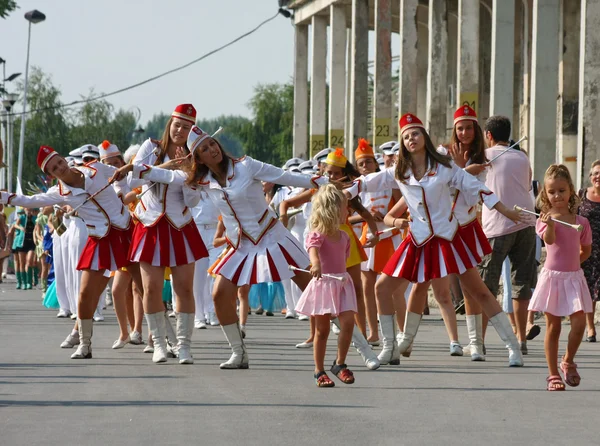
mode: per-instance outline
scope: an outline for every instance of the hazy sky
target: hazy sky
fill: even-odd
[[[0,56],[7,61],[6,73],[25,72],[28,23],[23,17],[25,12],[36,8],[46,14],[46,21],[32,26],[30,65],[38,66],[51,75],[55,84],[61,88],[63,102],[69,102],[87,94],[92,87],[97,92],[109,92],[135,83],[188,62],[244,33],[277,12],[277,0],[270,0],[17,0],[20,8],[4,20],[0,19]],[[257,83],[286,82],[293,76],[293,58],[294,30],[290,20],[280,16],[255,33],[230,47],[184,70],[130,91],[108,98],[117,108],[139,107],[142,112],[141,122],[145,123],[158,111],[170,112],[178,103],[191,102],[198,109],[198,118],[210,118],[225,114],[251,115],[246,105]]]

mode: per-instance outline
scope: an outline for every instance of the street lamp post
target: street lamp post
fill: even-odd
[[[4,148],[2,160],[1,161],[6,165],[6,160],[8,149],[8,142],[7,138],[8,132],[7,128],[8,118],[8,114],[5,110],[1,110],[0,113],[1,135],[0,136]],[[6,169],[0,169],[0,190],[6,190]]]
[[[44,14],[37,10],[33,10],[25,13],[25,19],[29,22],[28,37],[27,49],[26,66],[24,83],[23,106],[23,114],[21,120],[21,127],[19,143],[18,168],[17,169],[17,180],[18,188],[21,184],[22,178],[23,157],[25,140],[25,130],[26,114],[27,100],[28,78],[29,59],[30,49],[31,25],[44,21],[46,17]]]
[[[5,95],[2,103],[7,113],[7,122],[6,141],[5,154],[8,150],[7,182],[7,188],[9,193],[12,192],[12,178],[14,134],[14,117],[11,113],[12,108],[18,98],[17,94],[11,93]]]

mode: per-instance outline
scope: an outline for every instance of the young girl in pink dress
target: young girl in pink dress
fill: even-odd
[[[344,222],[347,212],[347,198],[331,184],[319,189],[312,199],[312,210],[309,222],[310,232],[306,240],[306,245],[312,266],[310,272],[313,278],[302,294],[296,308],[297,313],[314,316],[316,327],[314,343],[315,380],[318,387],[334,387],[334,383],[325,372],[324,361],[331,319],[337,317],[339,321],[340,331],[338,338],[338,349],[337,356],[330,371],[346,384],[354,383],[353,373],[347,368],[345,361],[351,341],[354,327],[354,316],[357,311],[356,295],[351,277],[346,271],[346,260],[350,254],[350,240],[348,235],[338,227]],[[339,280],[331,276],[344,279]]]
[[[565,386],[559,374],[557,362],[559,337],[561,332],[561,317],[570,316],[571,329],[565,354],[560,364],[566,384],[573,387],[579,386],[580,379],[574,359],[582,339],[586,324],[585,313],[590,312],[592,302],[588,287],[580,264],[590,256],[592,239],[590,224],[586,218],[576,214],[579,203],[568,169],[563,165],[551,165],[545,173],[544,187],[538,198],[538,205],[542,213],[536,224],[536,232],[546,243],[547,257],[529,306],[529,311],[541,311],[545,313],[547,328],[545,339],[545,352],[549,373],[547,380],[547,391],[564,391]],[[582,226],[582,232],[555,222],[550,218]]]

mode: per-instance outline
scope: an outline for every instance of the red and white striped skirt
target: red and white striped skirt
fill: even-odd
[[[477,264],[481,263],[483,257],[489,254],[493,251],[479,221],[476,219],[471,222],[463,226],[459,226],[459,233],[477,262]]]
[[[108,233],[104,237],[100,238],[89,236],[81,254],[77,266],[77,270],[92,270],[96,271],[107,270],[114,271],[127,266],[131,263],[127,255],[131,241],[133,229],[131,223],[127,229],[123,229],[111,226]]]
[[[147,227],[140,223],[136,224],[129,253],[130,262],[146,262],[153,266],[168,267],[174,267],[193,263],[201,258],[208,257],[208,253],[193,219],[186,225],[178,229],[171,225],[164,215],[155,225]]]
[[[273,227],[268,230],[256,245],[249,238],[243,236],[237,249],[231,249],[212,269],[213,273],[221,275],[239,286],[267,282],[277,282],[291,278],[296,274],[288,269],[289,265],[299,268],[306,269],[310,262],[309,258],[306,252],[295,238],[281,223],[277,222]]]
[[[477,265],[477,262],[457,230],[454,240],[450,241],[434,236],[430,241],[419,247],[414,243],[411,232],[406,238],[387,263],[383,271],[385,275],[406,279],[411,282],[420,283],[452,274],[461,274]]]

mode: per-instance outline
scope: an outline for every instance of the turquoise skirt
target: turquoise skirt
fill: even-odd
[[[257,308],[261,307],[266,311],[276,312],[286,307],[285,298],[285,293],[283,285],[280,281],[274,283],[268,282],[256,284],[251,286],[249,293],[249,304],[250,308]]]

